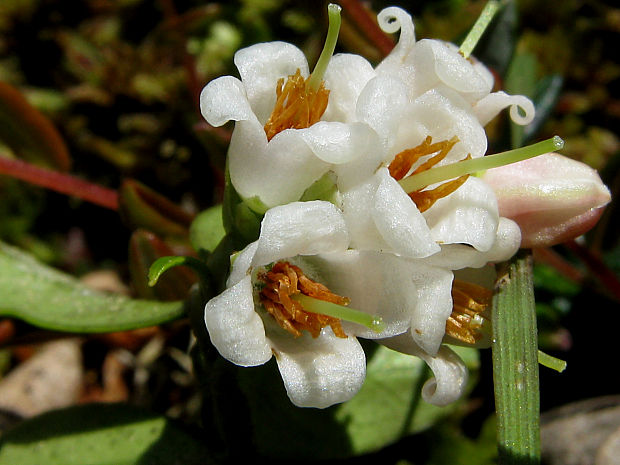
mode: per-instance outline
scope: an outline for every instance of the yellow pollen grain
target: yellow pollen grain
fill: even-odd
[[[480,329],[482,325],[481,321],[488,320],[488,316],[484,313],[490,307],[492,298],[492,291],[478,285],[454,279],[452,290],[453,309],[451,314],[446,323],[446,334],[462,342],[474,345],[482,336]]]
[[[313,90],[307,83],[308,79],[303,78],[298,68],[295,74],[288,76],[286,83],[283,78],[279,79],[276,86],[276,103],[272,112],[264,127],[267,139],[271,140],[276,134],[286,129],[301,129],[309,127],[318,122],[327,108],[329,93],[322,82],[317,90]]]
[[[323,327],[330,326],[337,337],[343,338],[347,337],[342,328],[340,319],[320,314],[309,312],[304,309],[301,303],[290,297],[296,294],[302,294],[316,299],[334,303],[340,305],[345,305],[349,304],[349,299],[332,293],[327,287],[308,278],[301,269],[285,261],[276,263],[269,271],[259,276],[266,283],[259,295],[261,302],[269,314],[273,316],[279,326],[296,337],[301,336],[304,330],[309,332],[314,338],[318,337]]]

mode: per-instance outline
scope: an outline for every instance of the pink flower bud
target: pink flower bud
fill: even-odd
[[[497,197],[500,215],[512,219],[520,226],[522,233],[521,247],[531,248],[551,246],[574,238],[590,230],[596,223],[603,212],[603,208],[611,199],[610,192],[601,180],[596,170],[582,163],[555,153],[549,153],[528,160],[488,170],[481,178],[493,188]]]

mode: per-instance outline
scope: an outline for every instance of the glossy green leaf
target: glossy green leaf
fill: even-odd
[[[192,223],[189,230],[191,244],[196,251],[201,251],[212,252],[217,246],[227,233],[224,227],[222,212],[223,208],[221,204],[205,210],[198,214]]]
[[[210,458],[204,440],[196,438],[176,426],[166,418],[129,405],[115,404],[90,404],[50,412],[25,421],[3,435],[0,441],[0,465],[168,465],[172,464],[195,465],[206,465],[213,462]]]
[[[422,400],[420,394],[422,385],[431,375],[425,363],[418,358],[396,352],[380,346],[372,346],[374,351],[369,357],[365,382],[359,393],[349,401],[323,410],[298,408],[293,405],[287,397],[275,364],[271,362],[263,367],[238,370],[240,385],[248,400],[255,444],[261,453],[273,457],[294,459],[301,457],[319,459],[331,459],[359,455],[378,450],[396,441],[405,435],[424,430],[455,411],[460,406],[458,402],[446,407],[435,407]],[[456,348],[474,374],[478,365],[478,353],[472,349]]]
[[[185,314],[184,304],[180,302],[164,302],[131,299],[120,295],[107,294],[91,290],[72,277],[40,263],[30,256],[12,247],[0,242],[0,316],[14,317],[43,328],[72,332],[105,332],[127,330],[159,324],[181,317]]]
[[[31,105],[17,89],[0,81],[0,140],[14,151],[17,156],[27,161],[63,171],[69,171],[71,164],[71,160],[65,142],[50,120]]]
[[[165,272],[173,268],[180,266],[185,266],[191,268],[206,279],[210,279],[209,275],[209,271],[206,264],[198,259],[188,256],[167,256],[158,258],[152,265],[149,271],[149,285],[154,286]]]

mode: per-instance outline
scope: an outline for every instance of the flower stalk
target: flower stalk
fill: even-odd
[[[532,258],[531,251],[522,251],[509,262],[504,263],[499,271],[499,278],[493,302],[494,306],[492,318],[493,334],[492,350],[499,459],[499,465],[520,465],[540,463],[540,418],[538,364],[538,345],[535,307],[532,276]]]

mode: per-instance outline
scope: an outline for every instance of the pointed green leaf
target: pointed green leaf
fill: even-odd
[[[3,435],[0,441],[0,465],[167,465],[176,463],[186,465],[205,465],[213,463],[203,441],[180,429],[165,417],[128,405],[116,404],[90,404],[50,412],[25,421]]]
[[[0,242],[0,316],[14,317],[43,328],[72,332],[105,332],[127,330],[159,324],[181,317],[185,314],[184,304],[180,302],[164,302],[131,299],[120,295],[107,294],[91,290],[72,277],[44,265],[17,249]]]

